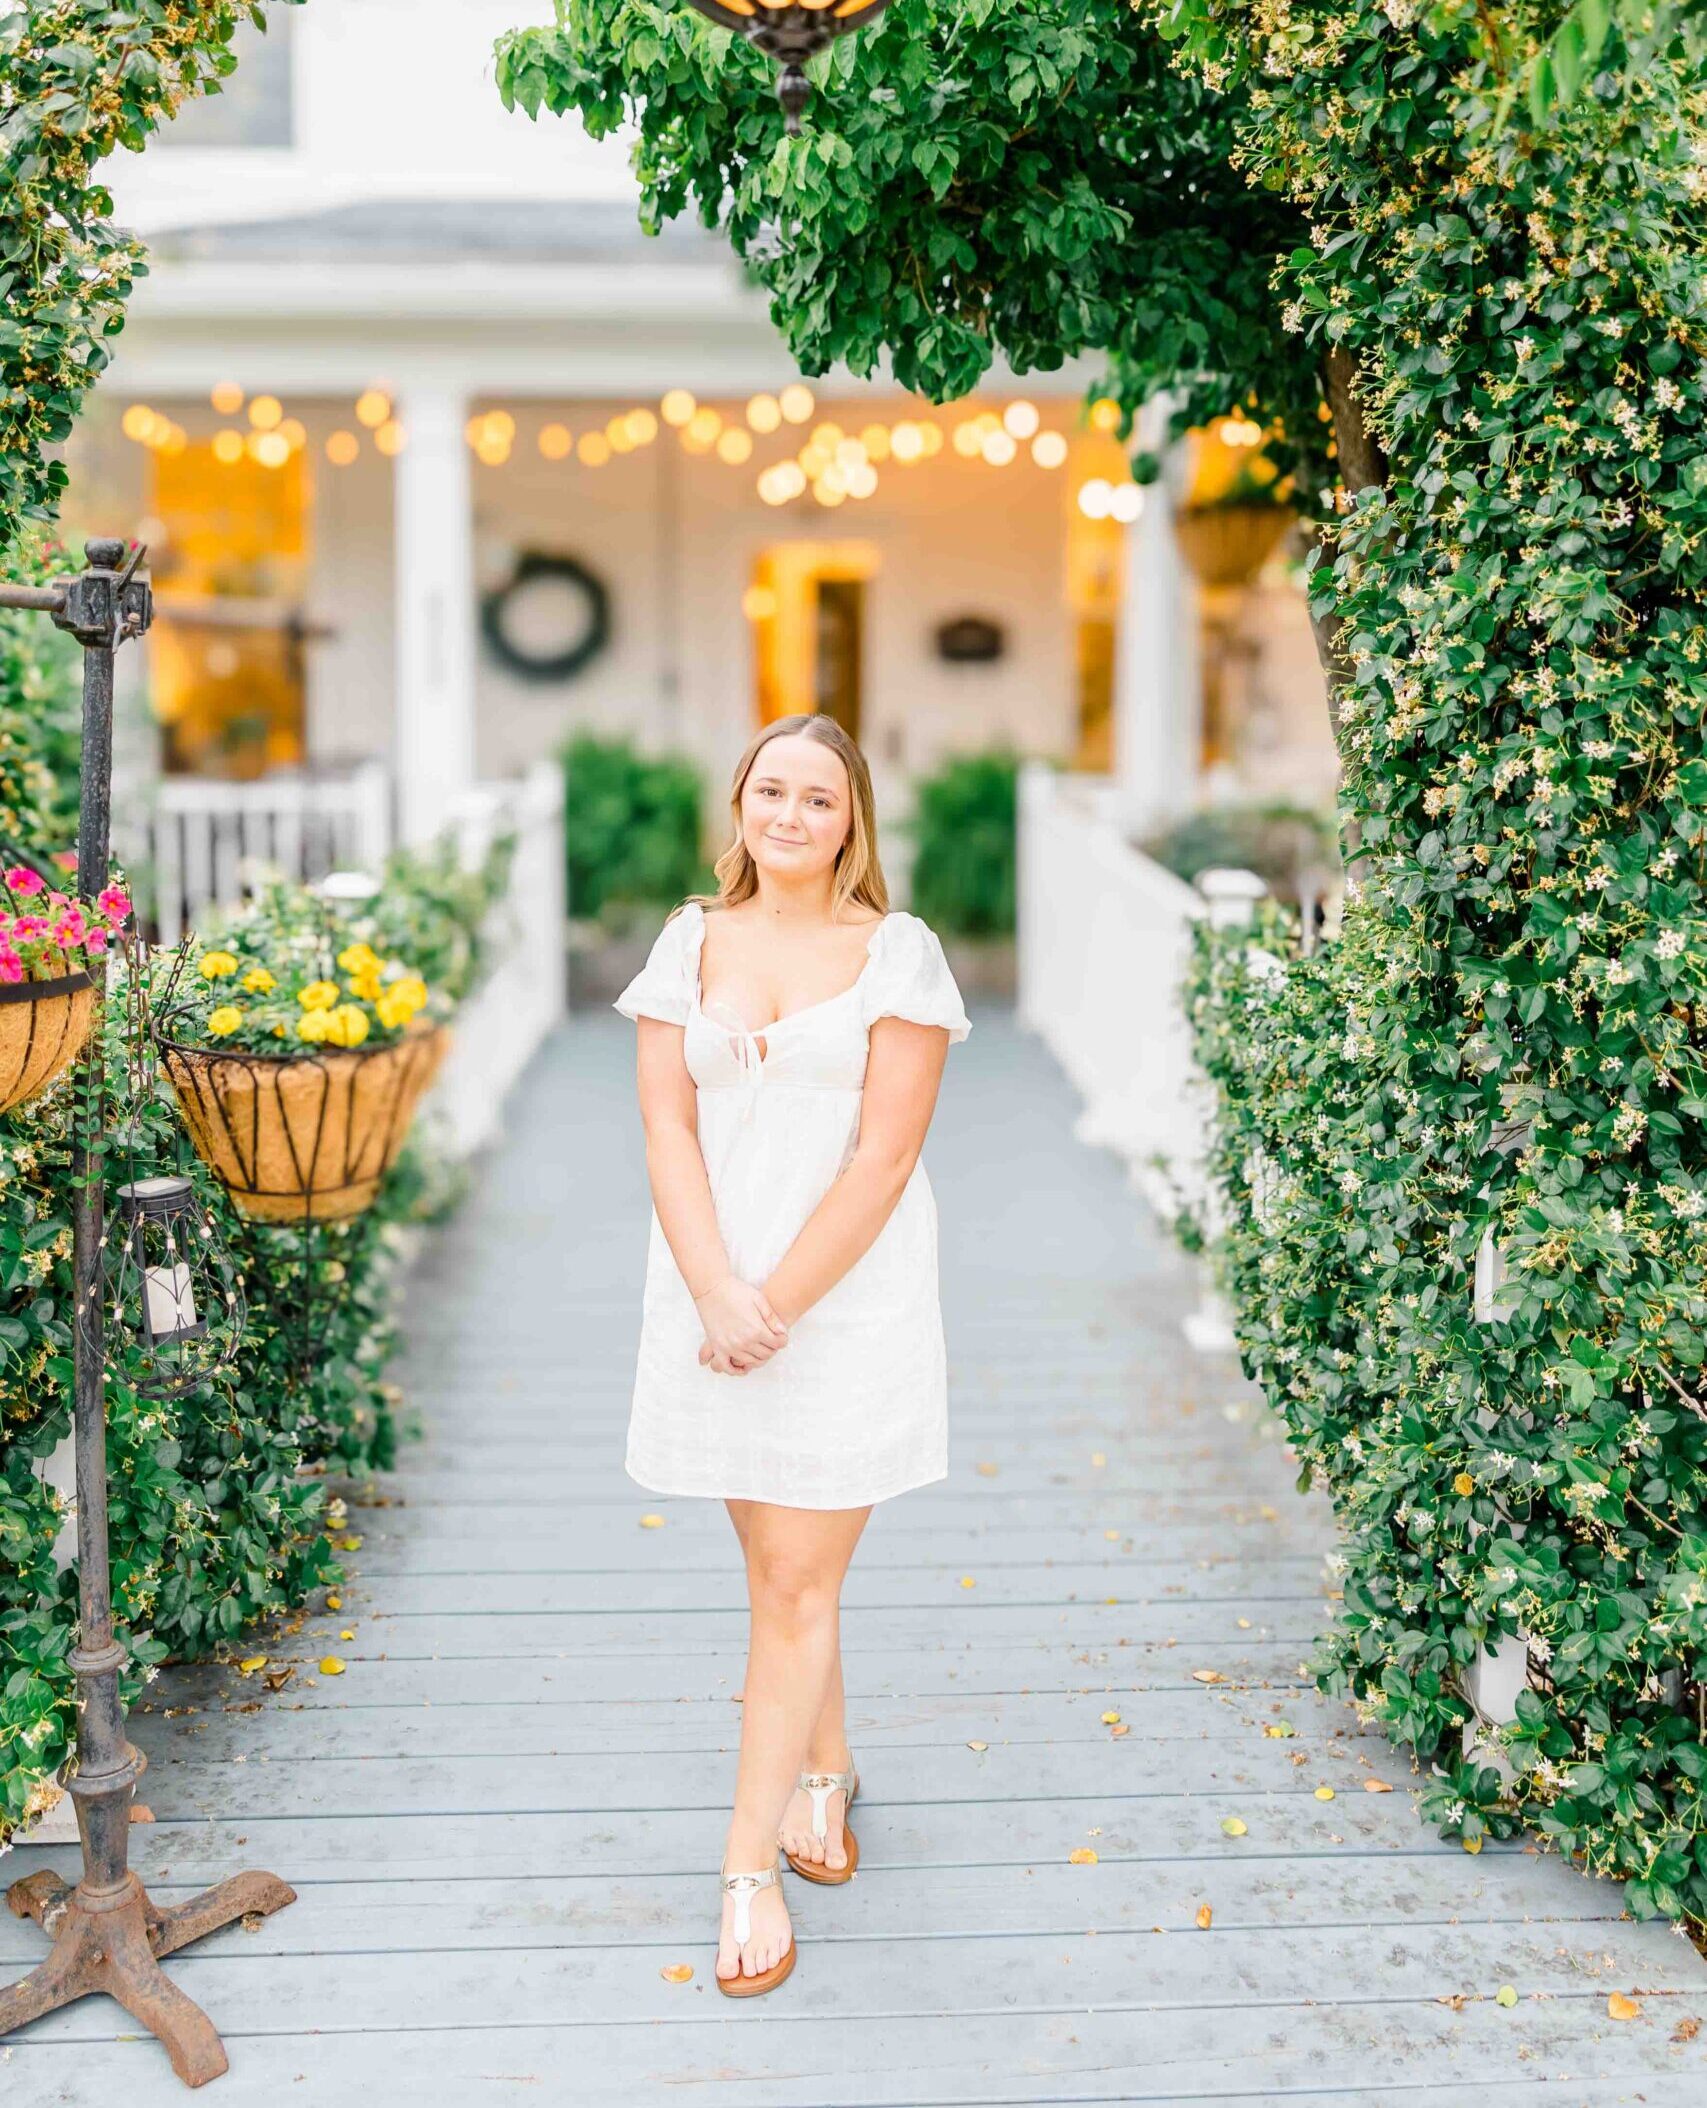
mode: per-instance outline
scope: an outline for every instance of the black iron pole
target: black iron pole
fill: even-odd
[[[210,2019],[160,1970],[159,1959],[245,1914],[271,1912],[294,1900],[294,1891],[269,1873],[240,1873],[169,1912],[157,1909],[128,1863],[129,1816],[142,1760],[126,1736],[118,1679],[128,1657],[113,1632],[106,1461],[103,1236],[105,1074],[100,981],[78,1073],[73,1138],[74,1407],[80,1616],[78,1638],[69,1660],[78,1685],[77,1762],[69,1783],[83,1850],[83,1875],[74,1888],[46,1870],[11,1885],[7,1901],[16,1916],[33,1918],[54,1943],[48,1956],[29,1977],[0,1990],[0,2036],[93,1991],[106,1991],[162,2041],[181,2080],[194,2087],[224,2073],[229,2061]],[[92,906],[109,871],[114,657],[120,642],[144,634],[152,614],[150,588],[119,540],[97,539],[86,544],[87,571],[50,588],[0,588],[0,605],[47,611],[84,649],[80,816],[76,890]]]

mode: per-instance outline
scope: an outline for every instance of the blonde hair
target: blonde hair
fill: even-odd
[[[753,738],[737,762],[729,799],[735,837],[713,866],[719,889],[715,895],[690,894],[682,904],[731,908],[755,896],[758,889],[757,870],[743,839],[741,808],[744,786],[759,754],[771,739],[798,734],[822,744],[842,758],[851,792],[852,825],[837,858],[832,885],[831,920],[852,900],[885,915],[889,912],[889,899],[878,851],[875,807],[869,767],[858,745],[834,718],[824,713],[796,713],[768,723]]]

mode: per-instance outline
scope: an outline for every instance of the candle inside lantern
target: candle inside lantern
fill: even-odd
[[[162,1343],[175,1339],[194,1327],[196,1320],[190,1268],[182,1262],[149,1266],[143,1275],[147,1333],[154,1342]]]

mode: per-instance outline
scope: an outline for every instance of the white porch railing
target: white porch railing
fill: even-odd
[[[251,859],[274,866],[289,879],[313,880],[336,868],[377,868],[390,845],[389,786],[385,765],[374,760],[328,776],[283,771],[251,781],[166,777],[159,782],[148,824],[147,854],[152,867],[158,942],[172,946],[209,911],[238,906],[246,895],[242,865]]]
[[[562,768],[543,760],[516,782],[480,784],[457,801],[450,816],[466,866],[476,866],[492,840],[513,827],[518,837],[508,890],[494,906],[486,934],[492,953],[488,972],[454,1018],[452,1044],[426,1102],[452,1155],[461,1159],[497,1136],[508,1091],[530,1058],[566,1011],[566,879]]]
[[[1208,907],[1196,890],[1128,843],[1113,817],[1117,787],[1110,779],[1062,773],[1035,761],[1022,768],[1019,787],[1017,1005],[1021,1022],[1041,1035],[1085,1100],[1074,1131],[1079,1140],[1114,1149],[1127,1159],[1135,1185],[1154,1191],[1148,1173],[1155,1157],[1166,1159],[1171,1177],[1196,1189],[1203,1159],[1202,1106],[1192,1100],[1193,1056],[1178,991],[1189,954],[1192,924]]]
[[[1085,1101],[1073,1131],[1078,1140],[1113,1149],[1126,1160],[1129,1181],[1169,1225],[1184,1203],[1214,1236],[1220,1198],[1207,1177],[1211,1096],[1194,1054],[1180,991],[1198,918],[1247,923],[1265,884],[1247,870],[1204,872],[1197,887],[1186,883],[1131,845],[1119,821],[1121,790],[1111,779],[1065,774],[1034,761],[1022,768],[1019,786],[1017,1009],[1021,1022],[1042,1036]],[[1198,1307],[1182,1319],[1187,1337],[1203,1351],[1225,1352],[1235,1345],[1231,1313],[1205,1270]]]

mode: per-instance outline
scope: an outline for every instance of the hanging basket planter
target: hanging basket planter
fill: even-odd
[[[1271,505],[1223,505],[1181,510],[1175,514],[1174,525],[1178,541],[1199,582],[1211,588],[1249,583],[1274,549],[1295,517],[1287,506]]]
[[[258,1222],[282,1224],[341,1221],[367,1210],[406,1136],[422,1096],[439,1069],[451,1037],[448,1027],[419,1019],[394,1040],[372,1048],[342,1049],[324,1045],[284,1055],[206,1048],[157,1036],[161,1064],[175,1091],[196,1150],[244,1215]]]
[[[52,978],[0,983],[0,1112],[6,1112],[40,1094],[72,1063],[88,1037],[98,986],[87,970]]]

